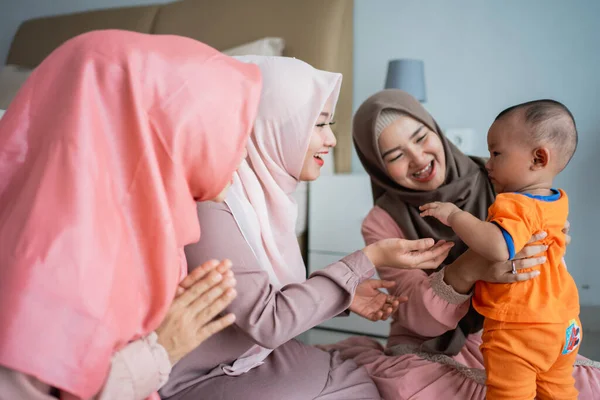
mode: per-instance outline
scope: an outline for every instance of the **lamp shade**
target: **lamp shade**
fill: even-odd
[[[422,60],[404,59],[398,59],[389,61],[385,86],[386,89],[394,88],[404,90],[421,102],[426,102],[426,96],[424,72],[424,63]]]

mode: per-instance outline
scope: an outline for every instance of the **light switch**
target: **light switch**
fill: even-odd
[[[454,144],[464,153],[469,155],[474,153],[475,145],[475,130],[468,128],[456,128],[454,129],[447,129],[445,132],[446,137]]]

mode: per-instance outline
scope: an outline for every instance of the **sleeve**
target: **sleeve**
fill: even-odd
[[[155,333],[151,333],[148,337],[132,342],[114,354],[109,374],[101,392],[91,400],[110,400],[114,399],[131,400],[142,400],[148,398],[152,393],[157,391],[167,380],[171,369],[171,365],[166,352],[156,341],[157,337]],[[0,398],[40,400],[56,400],[55,396],[51,394],[51,387],[31,376],[0,366]]]
[[[232,261],[238,295],[226,311],[236,315],[236,325],[241,329],[257,344],[266,348],[275,348],[315,326],[340,314],[349,307],[358,284],[372,276],[376,269],[362,251],[358,251],[323,269],[315,272],[304,282],[286,285],[278,289],[271,285],[267,273],[261,268],[226,205],[207,202],[198,204],[198,212],[203,234],[199,242],[186,247],[186,255],[190,269],[210,259],[222,259],[227,258]]]
[[[400,305],[394,323],[420,336],[433,337],[455,328],[460,320],[465,316],[469,308],[471,296],[460,294],[444,282],[444,269],[428,276],[423,270],[405,270],[386,267],[379,267],[377,271],[381,279],[394,281],[396,285],[394,295],[407,295],[408,301]],[[386,238],[403,238],[404,236],[397,224],[389,214],[377,206],[372,209],[363,222],[362,233],[367,245]]]
[[[101,392],[94,400],[128,399],[135,400],[143,400],[161,388],[167,382],[171,369],[171,364],[166,351],[157,341],[157,334],[153,332],[146,337],[130,343],[113,355],[111,367],[107,380]]]
[[[507,245],[509,253],[509,259],[514,258],[515,254],[522,250],[526,243],[530,240],[531,236],[539,230],[539,220],[535,211],[535,206],[528,197],[518,194],[499,194],[494,202],[488,210],[489,220],[500,228]]]

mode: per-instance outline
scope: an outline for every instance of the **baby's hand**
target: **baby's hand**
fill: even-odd
[[[456,213],[461,211],[457,206],[451,203],[445,202],[431,202],[433,203],[428,203],[419,207],[420,211],[421,211],[420,215],[423,217],[427,216],[431,216],[436,218],[445,225],[450,226],[449,220],[452,215]]]

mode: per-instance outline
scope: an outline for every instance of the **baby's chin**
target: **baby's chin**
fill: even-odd
[[[493,183],[493,185],[494,189],[497,194],[509,192],[513,192],[515,190],[510,190],[504,185],[499,184],[497,183]]]

